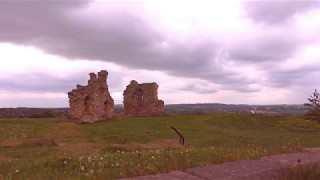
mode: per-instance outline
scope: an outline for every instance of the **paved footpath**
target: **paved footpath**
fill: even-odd
[[[162,174],[122,179],[125,180],[191,180],[269,180],[276,179],[276,177],[283,176],[289,172],[291,167],[301,164],[303,165],[313,163],[320,163],[320,148],[307,148],[302,153],[298,153],[275,155],[261,158],[257,160],[245,160],[241,161],[231,162],[220,164],[216,164],[188,169],[184,171],[174,171],[166,174]]]

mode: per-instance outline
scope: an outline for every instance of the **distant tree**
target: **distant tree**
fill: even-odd
[[[304,105],[308,111],[306,114],[306,118],[309,120],[316,121],[319,123],[320,123],[320,95],[316,88],[312,95],[308,98],[309,103],[305,103]]]

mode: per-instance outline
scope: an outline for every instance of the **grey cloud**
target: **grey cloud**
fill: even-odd
[[[45,108],[57,108],[68,107],[68,99],[66,94],[65,97],[53,97],[55,98],[47,97],[24,97],[18,96],[2,97],[0,103],[0,107],[6,107],[4,108],[13,107],[26,107]]]
[[[272,62],[277,63],[292,57],[297,50],[303,45],[303,38],[290,29],[277,32],[270,27],[265,29],[257,35],[252,35],[233,42],[226,47],[222,47],[218,40],[209,37],[191,36],[187,38],[177,39],[170,37],[164,29],[147,17],[140,3],[95,2],[105,7],[103,13],[87,12],[88,7],[94,2],[79,1],[62,2],[56,1],[44,2],[34,1],[24,2],[7,2],[0,2],[0,41],[16,44],[35,46],[46,52],[72,59],[83,59],[105,61],[111,62],[132,68],[164,71],[171,75],[186,77],[198,78],[224,86],[220,89],[234,90],[241,92],[256,92],[260,90],[253,85],[259,83],[254,80],[249,79],[244,75],[230,70],[224,61],[235,62],[242,66],[251,65],[259,62]],[[268,2],[247,2],[245,4],[248,15],[256,21],[274,24],[288,20],[294,14],[308,11],[313,3],[316,8],[318,3],[290,2]],[[69,84],[74,85],[87,80],[86,72],[82,78],[72,80],[60,79],[44,76],[39,82],[49,79],[54,85],[59,83],[58,88],[49,84],[43,84],[53,91],[71,90]],[[290,79],[286,73],[267,71],[272,86],[285,86],[292,83],[284,79]],[[37,84],[22,86],[24,83],[11,84],[2,80],[2,84],[13,89],[43,89]],[[200,93],[214,93],[216,89],[212,90],[204,87],[188,87],[187,89]],[[219,57],[223,49],[229,53],[230,58]],[[110,79],[110,86],[119,81]]]
[[[182,87],[178,88],[177,89],[177,90],[188,91],[195,92],[201,94],[210,94],[218,92],[218,90],[219,89],[210,87],[209,83],[207,84],[202,83],[199,83],[195,84],[188,84]]]
[[[278,32],[274,32],[270,29],[269,31],[263,32],[256,36],[252,36],[238,41],[229,47],[228,52],[231,59],[238,60],[245,62],[253,63],[257,63],[269,61],[277,62],[279,61],[283,61],[293,56],[297,49],[305,43],[299,34],[287,30]]]
[[[83,59],[107,61],[138,69],[159,70],[164,71],[172,75],[201,78],[216,83],[235,85],[249,83],[253,83],[244,76],[239,75],[226,68],[222,68],[222,64],[213,61],[219,52],[219,44],[210,38],[189,37],[182,40],[178,40],[168,36],[164,30],[148,20],[142,7],[139,3],[133,3],[124,2],[120,3],[112,2],[94,2],[105,7],[102,15],[98,13],[86,12],[88,6],[92,5],[92,2],[78,1],[72,1],[65,4],[62,2],[39,3],[34,1],[28,2],[0,3],[0,11],[2,15],[0,18],[0,41],[16,44],[35,46],[49,53],[73,59]]]
[[[248,1],[243,3],[244,9],[249,17],[253,19],[255,30],[250,34],[245,34],[240,38],[228,45],[225,49],[229,56],[229,60],[239,63],[241,65],[251,65],[265,68],[264,69],[270,77],[274,74],[269,73],[269,69],[266,69],[269,63],[277,64],[282,63],[291,58],[295,57],[297,52],[311,43],[317,43],[318,39],[315,34],[304,34],[299,25],[294,23],[284,23],[297,14],[302,14],[320,7],[320,1],[276,1],[272,0],[270,1]],[[265,26],[261,26],[262,22]]]
[[[320,7],[320,3],[319,1],[315,1],[309,0],[311,1],[291,0],[284,0],[279,1],[273,0],[264,0],[262,1],[250,1],[244,2],[244,8],[248,16],[255,21],[259,23],[276,24],[280,24],[284,23],[294,17],[294,15],[304,13],[313,9],[318,8]]]
[[[76,78],[68,79],[64,79],[44,74],[45,73],[35,73],[33,74],[18,74],[14,75],[9,78],[0,78],[1,90],[20,91],[43,92],[47,91],[52,92],[66,92],[71,89],[74,85],[78,83],[77,81],[80,81],[80,79],[74,79]]]
[[[78,2],[75,3],[75,7],[64,3],[55,1],[50,3],[27,2],[20,4],[21,2],[1,4],[0,11],[5,15],[0,17],[0,22],[5,25],[0,27],[0,41],[26,45],[31,45],[42,49],[49,53],[55,54],[74,59],[84,59],[97,60],[116,61],[123,64],[136,65],[133,60],[139,58],[142,53],[148,57],[141,59],[142,63],[149,63],[145,60],[154,54],[147,48],[157,43],[162,41],[162,35],[152,29],[139,17],[130,11],[121,11],[119,5],[114,7],[115,3],[111,3],[103,17],[96,16],[84,15],[86,6],[78,6]],[[70,8],[74,8],[69,11],[64,13],[64,9]],[[57,3],[53,9],[51,5]],[[118,12],[112,8],[118,8]],[[20,9],[22,4],[24,8]]]
[[[11,74],[11,77],[0,77],[0,90],[5,90],[15,92],[58,92],[65,93],[72,90],[72,89],[76,88],[76,84],[86,85],[89,78],[88,72],[79,72],[67,77],[60,77],[43,72],[28,72],[30,73]],[[111,76],[109,75],[108,79],[108,83],[110,91],[117,90],[124,87],[122,87],[122,83],[121,74],[119,73],[120,76]]]
[[[320,64],[317,64],[313,65],[306,65],[295,68],[285,70],[277,69],[273,69],[268,71],[268,81],[267,79],[268,86],[280,88],[288,88],[294,86],[310,87],[311,86],[320,86],[320,84],[317,79],[316,77],[318,77],[320,73]]]
[[[237,84],[227,85],[222,87],[221,89],[224,90],[233,90],[243,93],[250,93],[257,92],[261,91],[261,88],[258,88],[254,86],[255,84],[251,83],[253,84],[245,84],[239,83]]]

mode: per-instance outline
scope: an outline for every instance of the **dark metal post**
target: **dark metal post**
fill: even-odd
[[[170,126],[180,137],[180,144],[184,145],[184,137],[177,129],[172,126]]]

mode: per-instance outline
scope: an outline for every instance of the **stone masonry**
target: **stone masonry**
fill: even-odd
[[[148,83],[138,84],[138,82],[134,80],[133,79],[127,87],[123,94],[124,96],[124,108],[125,114],[133,116],[151,116],[164,115],[164,101],[160,100],[158,100],[158,84],[153,82],[154,83]]]
[[[69,100],[70,104],[69,116],[69,120],[79,122],[79,123],[84,122],[90,122],[88,123],[94,122],[100,120],[104,118],[109,118],[113,116],[114,112],[114,101],[113,99],[108,91],[107,81],[108,71],[103,70],[98,73],[98,78],[95,73],[90,73],[90,78],[87,86],[77,85],[77,88],[68,93]]]

